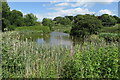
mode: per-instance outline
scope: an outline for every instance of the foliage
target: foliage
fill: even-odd
[[[104,14],[98,17],[102,22],[103,26],[112,26],[116,24],[117,22],[117,21],[113,16],[106,14]]]
[[[54,21],[56,21],[56,24],[69,25],[71,24],[71,22],[69,18],[61,17],[58,17],[54,18]]]
[[[9,22],[8,17],[10,13],[10,9],[7,3],[8,2],[2,2],[2,30],[4,33],[6,27],[7,28],[10,24],[10,20]]]
[[[36,43],[29,41],[26,37],[25,41],[20,40],[20,34],[19,36],[18,32],[6,32],[4,33],[0,33],[2,37],[2,45],[1,49],[3,53],[2,54],[2,74],[3,78],[118,78],[119,75],[118,70],[119,65],[118,64],[118,43],[112,43],[107,45],[104,41],[88,43],[88,42],[81,45],[77,45],[73,47],[74,51],[73,56],[70,56],[71,52],[69,48],[57,46],[53,47],[51,47],[47,45],[37,45]],[[18,35],[15,37],[13,37],[13,35]]]
[[[86,14],[88,15],[79,15],[75,16],[74,23],[74,24],[71,30],[71,35],[76,36],[84,37],[92,34],[97,34],[101,28],[102,26],[102,25],[101,21],[97,19],[94,15],[90,15]]]
[[[118,33],[101,33],[100,32],[99,37],[103,37],[106,41],[119,41],[120,37],[120,34]]]
[[[49,27],[45,26],[41,26],[37,25],[39,26],[28,26],[18,27],[17,26],[16,31],[34,31],[44,33],[49,33],[50,31]]]
[[[51,19],[45,18],[44,18],[42,22],[43,25],[45,26],[49,26],[50,28],[51,30],[54,25],[54,23]]]
[[[120,18],[116,16],[112,16],[118,21],[116,22],[120,24]]]
[[[13,25],[9,25],[8,27],[8,31],[10,31],[15,30],[15,26]]]
[[[26,14],[24,17],[24,22],[26,26],[31,26],[35,25],[37,18],[34,14],[30,13],[31,14]]]
[[[15,30],[13,29],[7,29],[10,28],[10,25],[13,26],[17,27],[22,26],[31,26],[35,25],[37,21],[35,20],[37,20],[36,15],[35,17],[32,13],[28,14],[26,14],[23,18],[23,13],[19,11],[15,10],[10,11],[10,9],[7,2],[2,2],[2,26],[3,24],[2,29],[3,32],[9,30]]]
[[[9,22],[10,20],[11,25],[18,26],[23,26],[24,21],[23,20],[23,16],[22,12],[16,10],[12,10],[10,13],[9,18]]]
[[[120,29],[120,24],[116,24],[115,26],[109,27],[104,27],[99,31],[101,32],[103,32],[106,33],[104,32],[109,33],[119,33]]]
[[[69,58],[70,57],[68,53],[70,53],[69,52],[68,48],[59,46],[51,47],[47,45],[39,45],[35,43],[30,41],[27,39],[24,41],[20,41],[20,35],[16,32],[4,32],[6,33],[2,33],[3,40],[2,43],[2,62],[2,74],[3,78],[59,78],[59,75],[61,71],[62,67]],[[13,37],[13,35],[18,35],[15,37]]]
[[[75,48],[75,52],[74,59],[68,61],[66,65],[62,68],[64,68],[62,73],[60,74],[65,78],[76,78],[74,79],[79,78],[117,78],[119,77],[118,68],[119,67],[118,62],[118,46],[113,43],[114,44],[107,45],[102,42],[100,44],[96,44],[92,43],[93,44],[88,44],[86,43],[82,45],[82,49],[80,46],[78,46]]]

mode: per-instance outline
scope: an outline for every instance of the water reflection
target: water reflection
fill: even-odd
[[[48,44],[52,46],[56,46],[60,45],[65,46],[72,46],[72,41],[69,34],[64,33],[60,32],[51,32],[49,37],[45,38],[47,37],[39,38],[35,41],[39,44]]]

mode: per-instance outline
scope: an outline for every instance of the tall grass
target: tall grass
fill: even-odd
[[[118,47],[117,43],[106,44],[104,41],[99,42],[95,42],[89,43],[85,42],[84,44],[74,46],[73,51],[70,49],[66,47],[58,46],[51,47],[48,45],[39,45],[34,42],[30,41],[26,38],[27,39],[23,41],[21,40],[20,39],[19,35],[15,37],[11,36],[14,34],[19,34],[16,32],[4,32],[6,33],[1,33],[2,35],[2,77],[5,78],[64,78],[62,77],[69,78],[114,78],[118,78],[118,66],[119,68],[118,59]],[[71,53],[73,54],[71,57]]]
[[[4,33],[3,36],[3,43],[2,50],[3,51],[2,58],[2,68],[3,72],[2,74],[3,78],[35,78],[50,78],[50,77],[54,78],[58,78],[62,67],[65,63],[69,57],[67,56],[69,52],[67,48],[57,47],[51,47],[46,45],[42,46],[36,44],[36,43],[28,41],[27,38],[25,41],[21,41],[19,40],[19,36],[16,36],[16,38],[13,38],[11,34],[14,34],[10,32],[8,33]],[[17,34],[16,32],[15,34]]]
[[[116,24],[115,26],[111,27],[103,27],[105,28],[101,29],[101,32],[103,32],[106,33],[104,32],[109,33],[119,33],[120,29],[120,24]]]
[[[21,27],[18,27],[14,30],[19,31],[28,31],[37,32],[46,33],[50,32],[50,28],[47,26],[25,26]]]
[[[100,32],[99,37],[103,38],[108,41],[119,41],[120,37],[120,34],[118,33],[101,33]]]

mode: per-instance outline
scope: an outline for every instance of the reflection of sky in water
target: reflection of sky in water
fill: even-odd
[[[40,38],[35,41],[40,44],[46,43],[45,42],[43,38],[42,38]]]
[[[46,43],[52,46],[54,46],[55,44],[55,46],[59,45],[68,46],[72,46],[72,42],[69,37],[69,34],[58,32],[52,32],[51,34],[50,32],[50,37],[47,39],[49,39],[48,42],[44,41],[44,38],[41,38],[36,40],[37,42],[37,43],[41,44]]]

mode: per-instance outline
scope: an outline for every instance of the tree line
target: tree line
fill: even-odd
[[[72,28],[70,32],[70,34],[76,36],[80,36],[82,37],[86,35],[96,34],[100,32],[98,31],[103,27],[109,26],[110,27],[120,23],[120,19],[119,17],[106,14],[100,15],[102,16],[97,16],[88,14],[82,15],[78,14],[80,15],[72,16],[68,16],[60,17],[60,16],[53,18],[55,19],[44,18],[41,23],[44,26],[49,26],[49,27],[52,31],[53,26],[58,26],[58,25],[62,26],[67,27],[68,24]],[[37,22],[37,18],[34,14],[30,13],[30,14],[23,15],[23,13],[17,10],[14,10],[10,11],[10,7],[8,6],[7,2],[3,2],[2,5],[2,31],[5,31],[6,27],[9,30],[14,30],[15,27],[26,26],[31,26],[35,25],[40,22]]]
[[[2,2],[2,30],[4,33],[5,29],[12,30],[14,30],[15,27],[24,26],[31,26],[35,25],[36,21],[37,21],[37,17],[33,14],[32,13],[24,15],[23,14],[21,11],[15,10],[10,11],[10,7],[9,7],[7,2]]]

